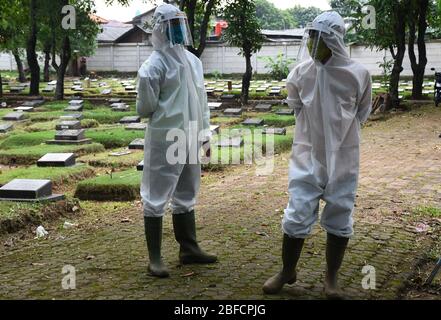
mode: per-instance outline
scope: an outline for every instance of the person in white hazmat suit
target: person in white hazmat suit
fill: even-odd
[[[289,189],[290,199],[284,214],[282,225],[284,234],[282,249],[283,270],[264,283],[263,291],[268,294],[278,293],[286,283],[293,284],[296,280],[296,267],[305,239],[311,232],[313,226],[318,219],[319,201],[324,200],[326,204],[321,215],[321,225],[327,232],[327,241],[326,256],[327,266],[324,287],[325,293],[329,299],[344,298],[337,282],[337,275],[342,262],[349,238],[353,235],[353,215],[359,171],[359,149],[361,124],[367,120],[372,108],[371,77],[365,67],[350,59],[345,49],[344,36],[346,31],[344,21],[338,13],[330,11],[320,14],[306,29],[305,36],[299,54],[300,63],[292,71],[287,79],[288,103],[295,110],[297,121],[290,166]]]
[[[137,95],[137,111],[140,116],[150,118],[145,140],[144,170],[141,186],[141,195],[143,204],[145,232],[149,257],[148,271],[154,277],[169,277],[169,272],[161,258],[162,230],[163,215],[170,200],[173,213],[173,224],[175,237],[180,246],[179,258],[182,264],[199,263],[213,263],[217,261],[217,257],[206,253],[200,249],[196,239],[195,217],[194,208],[200,185],[201,167],[198,152],[203,142],[208,140],[210,136],[209,123],[210,115],[204,83],[203,70],[201,61],[184,47],[193,44],[185,14],[171,4],[162,4],[155,10],[152,38],[154,50],[150,57],[141,67],[138,73]],[[177,162],[175,156],[176,136],[179,140],[179,133],[185,134],[184,143],[180,142],[178,154],[185,156]]]

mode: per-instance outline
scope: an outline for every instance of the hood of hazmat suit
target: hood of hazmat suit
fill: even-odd
[[[337,236],[348,237],[352,235],[352,216],[356,191],[358,185],[360,132],[361,124],[366,121],[371,111],[371,77],[368,71],[360,64],[350,59],[344,44],[345,22],[337,12],[325,12],[317,17],[309,27],[317,33],[333,54],[325,62],[315,57],[303,58],[290,74],[287,81],[288,105],[295,110],[297,120],[292,155],[290,163],[290,180],[289,187],[291,198],[284,217],[283,226],[285,233],[294,237],[306,237],[311,231],[312,225],[317,219],[319,199],[324,199],[327,204],[322,215],[322,226],[329,232]],[[310,42],[309,50],[303,50],[299,56],[314,53],[313,46]]]
[[[139,116],[150,118],[145,138],[144,176],[141,191],[144,203],[152,215],[162,215],[163,204],[167,199],[160,195],[165,193],[165,197],[170,197],[183,170],[182,164],[190,162],[199,163],[199,151],[202,141],[206,141],[210,136],[209,124],[210,114],[204,82],[202,62],[184,47],[192,43],[187,21],[186,15],[173,5],[163,4],[156,9],[153,18],[152,42],[154,50],[150,57],[141,67],[138,72],[137,85],[137,101],[136,106]],[[195,177],[190,176],[186,183],[190,185],[198,182],[195,173]],[[169,153],[178,140],[180,149]]]

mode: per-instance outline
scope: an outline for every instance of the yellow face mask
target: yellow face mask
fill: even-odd
[[[327,60],[332,56],[332,52],[327,46],[322,37],[320,37],[320,39],[318,43],[317,48],[315,55],[315,59],[323,62]],[[313,47],[315,40],[314,36],[310,36],[312,37],[308,40],[308,49],[310,53],[311,57],[313,54]]]

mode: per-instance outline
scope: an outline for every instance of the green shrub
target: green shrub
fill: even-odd
[[[93,119],[85,119],[81,121],[81,124],[82,128],[95,128],[99,127],[99,122],[97,120]]]
[[[265,61],[266,63],[265,67],[269,69],[270,69],[270,73],[271,78],[279,80],[286,79],[290,72],[290,67],[294,62],[294,60],[286,57],[285,56],[281,51],[277,56],[276,58],[268,57],[261,57],[260,59]]]

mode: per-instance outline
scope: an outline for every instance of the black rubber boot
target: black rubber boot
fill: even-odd
[[[327,235],[326,259],[327,263],[327,269],[325,279],[324,288],[325,294],[328,299],[335,300],[341,300],[345,298],[338,284],[338,272],[341,266],[347,246],[349,240],[348,238],[338,237],[329,233]]]
[[[291,284],[295,283],[297,279],[296,268],[304,243],[305,239],[295,238],[290,238],[288,235],[284,234],[283,240],[282,251],[283,269],[278,273],[266,281],[263,287],[264,293],[269,294],[276,294],[280,292],[286,283]]]
[[[148,270],[150,275],[155,277],[164,278],[169,277],[169,273],[162,260],[161,254],[162,236],[162,217],[144,217],[145,234],[149,256],[149,261]]]
[[[196,236],[195,215],[193,211],[187,213],[181,214],[173,214],[173,224],[176,241],[180,244],[180,248],[179,259],[182,264],[207,264],[214,263],[218,260],[216,256],[205,253],[199,246],[197,242]]]

